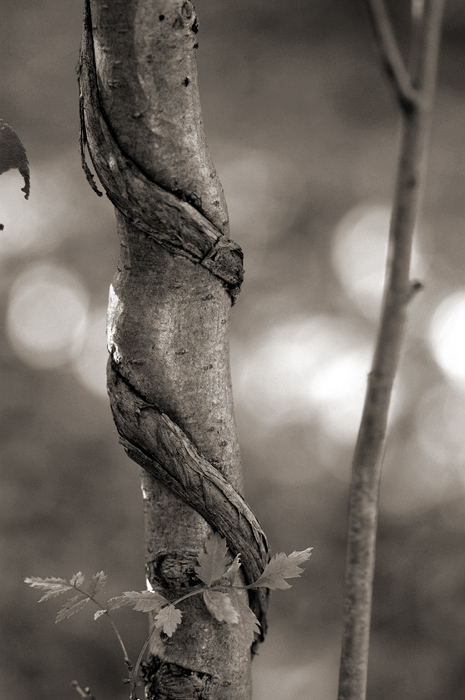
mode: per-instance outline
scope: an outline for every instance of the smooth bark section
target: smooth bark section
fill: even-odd
[[[406,324],[407,308],[413,294],[421,288],[420,283],[410,281],[410,264],[413,234],[417,222],[425,183],[426,165],[431,123],[431,112],[434,96],[443,0],[426,0],[418,58],[415,62],[417,72],[406,93],[398,96],[402,112],[402,138],[391,225],[384,298],[378,335],[352,467],[352,480],[350,488],[348,542],[344,602],[344,622],[338,700],[365,700],[366,692],[373,577],[374,571],[379,489],[389,407],[393,384],[397,370]],[[388,74],[398,89],[401,83],[396,74],[396,65],[391,65]],[[393,54],[384,44],[381,48],[384,56]],[[380,4],[377,0],[372,3],[375,14]],[[418,91],[418,99],[412,99],[412,88]]]
[[[232,293],[223,272],[207,267],[218,262],[218,249],[227,240],[227,214],[221,188],[205,147],[198,95],[195,56],[198,23],[191,2],[178,0],[90,0],[83,43],[82,88],[82,113],[90,155],[107,194],[115,205],[121,246],[118,267],[111,290],[108,316],[109,386],[113,411],[128,454],[152,472],[143,471],[142,479],[145,519],[147,580],[168,599],[175,599],[196,582],[194,565],[211,530],[209,512],[217,508],[208,488],[198,490],[207,519],[189,505],[176,486],[180,479],[161,473],[153,474],[169,453],[170,465],[201,464],[226,484],[233,500],[242,494],[241,465],[234,418],[229,365],[228,328]],[[155,635],[145,676],[147,697],[250,700],[250,651],[236,626],[217,622],[195,596],[183,602],[183,622],[172,638]],[[166,425],[180,442],[164,442]],[[252,527],[251,538],[261,539]],[[93,58],[97,67],[93,85]],[[172,241],[179,237],[179,250]],[[202,257],[204,242],[208,253]]]
[[[151,413],[138,406],[136,397],[143,396],[147,404],[157,406],[193,443],[202,455],[241,491],[240,461],[233,416],[228,357],[227,322],[231,301],[220,282],[207,271],[183,257],[173,256],[118,215],[118,230],[121,240],[121,257],[112,287],[109,310],[109,348],[112,362],[118,373],[134,391],[133,403],[126,410],[130,418],[139,423],[140,437],[130,434],[129,456],[136,456],[135,442],[141,442],[145,424],[151,420]],[[250,698],[250,652],[233,626],[218,622],[209,615],[200,599],[192,598],[183,603],[184,621],[172,638],[155,637],[149,651],[157,658],[159,683],[177,684],[196,683],[197,673],[205,674],[217,683],[226,685],[218,689],[218,699]],[[150,584],[169,599],[175,599],[195,583],[194,568],[196,560],[211,529],[205,519],[162,482],[146,473],[142,481],[144,504],[146,543],[146,573]],[[110,378],[109,387],[115,418],[120,418],[127,406],[116,391],[115,380]],[[151,456],[157,462],[163,462],[162,445],[150,428],[147,434],[153,437]],[[175,451],[174,457],[181,469],[181,459]],[[118,420],[119,431],[129,432]],[[167,669],[172,669],[174,675],[168,681]],[[185,676],[178,673],[179,668],[187,669]]]

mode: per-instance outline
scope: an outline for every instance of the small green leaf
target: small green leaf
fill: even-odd
[[[69,587],[63,588],[65,587],[58,589],[54,590],[50,590],[37,601],[40,602],[44,602],[72,589]]]
[[[208,586],[222,578],[230,566],[230,558],[228,555],[227,544],[225,539],[215,532],[210,535],[205,544],[205,551],[198,556],[199,565],[195,567],[196,576]]]
[[[229,623],[239,623],[239,614],[232,604],[231,599],[227,593],[211,590],[203,591],[203,598],[207,608],[213,617],[214,617],[219,621],[225,621]]]
[[[68,583],[64,578],[50,577],[45,578],[37,577],[28,577],[23,581],[33,588],[37,588],[45,590],[53,590],[60,586],[65,588],[63,589],[71,589]]]
[[[123,595],[112,598],[108,601],[108,609],[115,609],[124,606],[131,606],[135,611],[148,612],[158,610],[164,605],[168,604],[169,601],[158,593],[154,591],[145,591],[141,592],[131,591],[123,592]]]
[[[169,637],[173,635],[178,626],[181,622],[182,618],[182,614],[180,610],[173,605],[169,604],[161,609],[155,617],[155,628],[162,628],[164,633]]]
[[[289,555],[282,553],[276,554],[268,563],[260,577],[254,582],[245,588],[253,588],[266,587],[273,590],[280,589],[284,590],[292,587],[284,579],[286,578],[299,577],[304,569],[300,568],[299,564],[309,559],[311,555],[312,547],[299,552],[295,551]]]
[[[102,570],[96,574],[93,575],[87,592],[90,597],[94,596],[102,590],[106,584],[107,578],[106,574]]]
[[[251,646],[255,639],[255,635],[260,633],[260,624],[257,618],[238,590],[232,588],[229,594],[230,594],[233,606],[239,612],[239,619],[238,623],[245,645]]]
[[[58,613],[55,622],[57,623],[66,619],[83,609],[88,602],[89,598],[78,595],[68,600]]]
[[[85,576],[79,571],[71,577],[70,581],[70,585],[75,588],[81,588],[84,583],[85,579]]]
[[[29,577],[25,579],[25,583],[34,588],[47,591],[39,600],[38,602],[43,602],[70,590],[71,590],[71,586],[67,583],[65,579],[53,577],[45,578],[45,579],[38,577]]]

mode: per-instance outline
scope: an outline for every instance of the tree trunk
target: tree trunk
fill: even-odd
[[[146,547],[146,569],[148,584],[173,601],[196,582],[194,566],[212,527],[227,539],[232,554],[241,553],[247,582],[259,577],[267,557],[266,537],[242,497],[242,475],[231,393],[228,339],[229,313],[242,281],[242,252],[228,237],[228,217],[222,189],[206,148],[199,102],[195,56],[198,26],[194,8],[188,0],[87,0],[80,66],[82,146],[88,148],[96,171],[107,195],[115,206],[121,255],[110,292],[108,324],[109,361],[108,386],[113,413],[121,441],[129,454],[142,468]],[[198,595],[183,602],[183,622],[171,639],[155,633],[145,674],[147,698],[209,698],[247,700],[251,693],[250,670],[251,650],[244,642],[238,625],[217,622],[207,611]],[[261,591],[249,599],[265,630],[266,595]]]

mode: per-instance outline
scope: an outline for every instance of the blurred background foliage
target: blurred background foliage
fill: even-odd
[[[348,478],[377,319],[398,140],[398,113],[379,66],[361,0],[235,0],[196,0],[200,23],[199,74],[207,137],[229,202],[233,238],[244,247],[247,280],[232,316],[232,372],[248,499],[266,529],[274,552],[315,547],[307,572],[288,592],[273,595],[270,634],[255,663],[255,700],[328,700],[336,698],[340,636]],[[28,151],[32,176],[31,200],[24,201],[17,171],[0,177],[0,332],[1,588],[0,691],[4,700],[75,698],[68,681],[76,677],[100,698],[126,698],[118,649],[102,619],[93,624],[90,611],[54,627],[54,602],[36,606],[37,596],[21,582],[28,575],[68,577],[80,568],[89,574],[103,569],[109,574],[108,595],[144,587],[142,516],[138,471],[118,445],[105,393],[105,305],[119,250],[111,204],[95,197],[80,170],[78,150],[78,97],[75,72],[81,28],[81,3],[74,0],[3,0],[0,34],[0,116],[18,131]],[[404,357],[394,396],[382,485],[369,690],[373,699],[462,700],[465,695],[465,140],[465,9],[460,0],[447,0],[425,213],[416,238],[414,273],[426,286],[412,304]],[[133,656],[146,633],[145,615],[119,611]],[[388,3],[403,46],[408,45],[408,2]]]

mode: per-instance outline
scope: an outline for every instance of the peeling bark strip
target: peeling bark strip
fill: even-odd
[[[252,583],[260,576],[268,560],[268,549],[266,537],[254,514],[243,499],[215,467],[204,458],[181,429],[155,406],[136,396],[133,389],[124,380],[113,363],[109,362],[108,369],[109,394],[113,415],[120,437],[120,441],[131,458],[175,493],[205,518],[209,524],[227,540],[228,546],[234,555],[240,554],[247,582]],[[262,640],[267,629],[266,616],[268,597],[266,588],[249,591],[252,609],[262,625]]]
[[[87,145],[95,169],[109,199],[127,220],[152,237],[161,245],[172,253],[183,255],[207,268],[210,272],[222,280],[234,303],[239,293],[243,277],[243,254],[240,246],[223,234],[192,205],[177,196],[162,188],[145,176],[129,157],[125,155],[113,136],[101,107],[96,76],[90,12],[86,11],[79,67],[81,130],[80,144],[82,164],[91,186],[100,195],[85,160],[85,149]]]
[[[231,554],[242,553],[246,583],[258,578],[268,558],[266,539],[256,519],[243,499],[241,463],[234,417],[229,362],[229,314],[242,280],[242,252],[228,237],[228,217],[222,189],[206,148],[197,84],[196,54],[198,23],[190,0],[87,0],[79,71],[83,166],[92,185],[92,177],[83,157],[86,145],[98,176],[115,209],[121,254],[110,292],[108,319],[108,391],[117,428],[128,455],[141,466],[146,546],[146,572],[149,583],[171,601],[196,583],[195,562],[213,528],[227,539]],[[238,625],[218,621],[209,614],[203,602],[194,596],[183,601],[183,622],[171,638],[161,634],[151,635],[147,697],[179,699],[251,700],[251,650]],[[242,591],[244,605],[248,600],[266,632],[267,595],[261,591]]]

